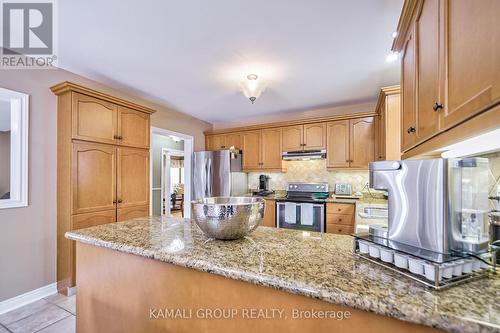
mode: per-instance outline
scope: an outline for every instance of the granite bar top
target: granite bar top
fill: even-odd
[[[500,277],[495,275],[441,291],[431,290],[409,279],[352,255],[352,240],[350,236],[314,233],[264,227],[259,227],[246,238],[234,241],[221,241],[210,239],[203,234],[196,224],[189,219],[150,217],[88,228],[65,233],[67,238],[89,244],[145,257],[226,277],[330,302],[453,332],[500,332]]]

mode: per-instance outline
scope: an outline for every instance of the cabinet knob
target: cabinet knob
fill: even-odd
[[[436,102],[433,105],[433,109],[434,111],[438,111],[438,110],[443,108],[443,104]]]
[[[116,202],[121,203],[122,203],[122,200],[120,199]]]
[[[115,200],[113,200],[113,204],[116,204],[118,202]]]
[[[409,134],[414,133],[416,132],[416,128],[414,127],[410,127],[407,129],[407,133]]]

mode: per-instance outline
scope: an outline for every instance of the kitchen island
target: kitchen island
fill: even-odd
[[[78,333],[95,332],[224,332],[229,331],[284,332],[432,332],[441,330],[453,332],[495,332],[500,330],[500,278],[496,276],[478,280],[443,291],[432,291],[392,272],[353,256],[351,236],[302,232],[264,227],[259,227],[246,238],[234,241],[218,241],[207,238],[193,222],[187,219],[150,217],[105,225],[69,232],[65,236],[77,241],[77,329]]]

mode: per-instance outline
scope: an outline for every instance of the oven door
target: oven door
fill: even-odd
[[[318,203],[312,204],[313,208],[312,221],[301,221],[301,215],[302,206],[306,203],[294,202],[296,205],[295,223],[287,223],[285,220],[285,202],[284,201],[280,202],[277,202],[277,224],[278,228],[292,229],[299,230],[307,231],[324,232],[325,228],[324,226],[325,214],[325,203]]]

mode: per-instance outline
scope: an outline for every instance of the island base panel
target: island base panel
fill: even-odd
[[[414,324],[391,318],[261,286],[130,254],[77,242],[77,333],[105,332],[109,333],[138,332],[254,332],[341,332],[346,333],[373,332],[396,332],[415,333],[442,332],[432,328]],[[349,311],[350,319],[292,319],[293,309],[344,312]],[[267,316],[272,318],[272,309],[279,309],[283,311],[283,318],[279,318],[276,310],[274,319],[249,319],[251,309],[261,310],[260,315],[267,310]],[[232,319],[203,319],[204,316],[219,316],[224,309],[227,317]],[[178,319],[162,319],[176,315]],[[243,318],[244,310],[248,317]]]

